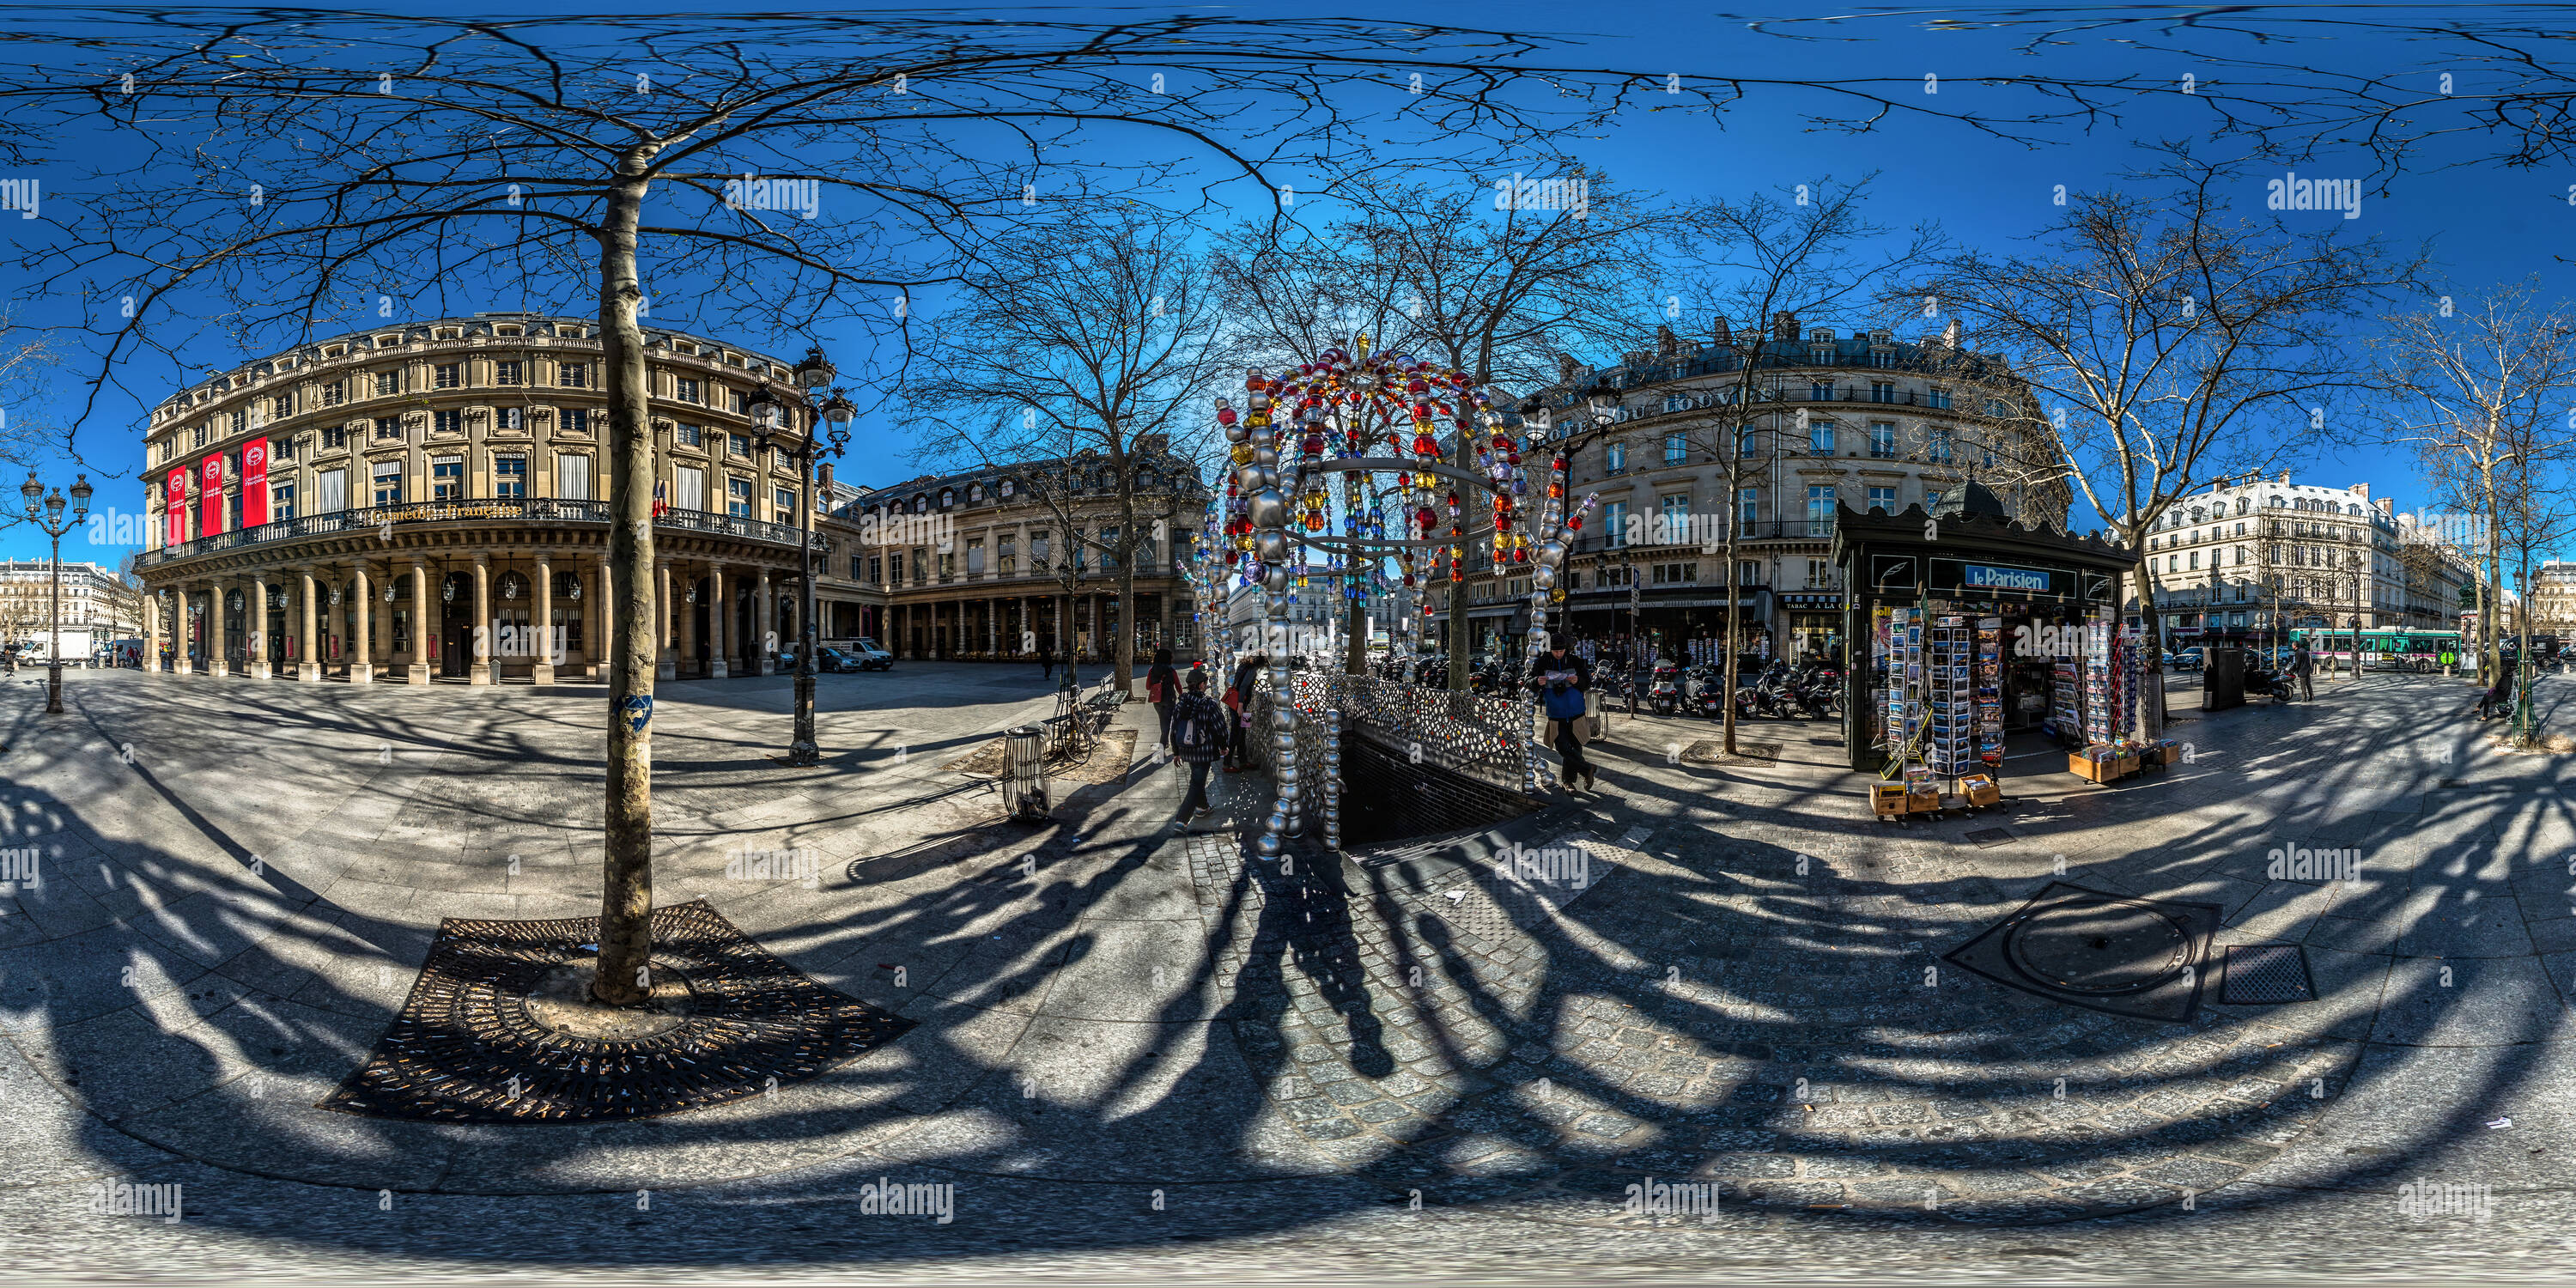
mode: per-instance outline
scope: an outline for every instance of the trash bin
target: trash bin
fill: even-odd
[[[1011,727],[1005,735],[1005,782],[1006,804],[1013,817],[1025,820],[1043,820],[1049,813],[1044,772],[1045,734],[1038,726]]]

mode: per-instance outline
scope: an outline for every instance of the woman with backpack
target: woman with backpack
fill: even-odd
[[[1156,707],[1159,721],[1161,744],[1167,752],[1171,745],[1175,706],[1180,698],[1178,675],[1172,664],[1170,648],[1159,647],[1155,650],[1146,681],[1149,701]]]
[[[1184,831],[1193,818],[1211,808],[1205,789],[1211,767],[1231,744],[1230,727],[1234,721],[1227,709],[1208,697],[1206,672],[1194,669],[1188,676],[1188,692],[1175,704],[1170,727],[1178,739],[1174,747],[1175,757],[1189,766],[1190,786],[1174,828]]]

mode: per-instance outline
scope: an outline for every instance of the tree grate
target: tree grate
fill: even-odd
[[[644,1118],[710,1108],[809,1079],[901,1036],[916,1023],[815,983],[758,946],[701,900],[653,911],[653,976],[679,975],[690,993],[687,1010],[668,1030],[637,1038],[581,1037],[544,1024],[529,1012],[529,993],[560,967],[597,954],[598,918],[533,921],[444,920],[405,1006],[364,1064],[317,1107],[382,1118],[455,1123],[578,1122]]]

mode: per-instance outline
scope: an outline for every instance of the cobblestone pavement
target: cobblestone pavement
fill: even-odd
[[[959,666],[826,679],[823,770],[779,766],[783,679],[666,685],[657,788],[658,902],[700,898],[814,978],[920,1021],[900,1042],[777,1096],[659,1122],[548,1128],[391,1124],[312,1108],[385,1028],[441,916],[582,916],[596,907],[596,699],[513,690],[360,691],[113,673],[74,680],[75,716],[45,722],[32,687],[1,689],[0,848],[38,850],[47,881],[0,888],[0,1264],[23,1270],[353,1273],[866,1262],[905,1278],[1164,1272],[1273,1279],[1398,1276],[1851,1277],[2171,1277],[2177,1222],[2213,1278],[2376,1269],[2531,1277],[2565,1262],[2571,1092],[2566,996],[2576,984],[2576,843],[2558,758],[2505,755],[2478,737],[2461,683],[2376,676],[2287,710],[2237,710],[2183,727],[2192,762],[2106,789],[2027,763],[2009,812],[1900,830],[1868,820],[1826,728],[1765,725],[1776,763],[1685,763],[1665,750],[1710,736],[1705,722],[1621,720],[1597,755],[1605,787],[1498,830],[1359,855],[1246,861],[1261,783],[1221,776],[1214,830],[1175,834],[1180,774],[1158,761],[1148,717],[1128,776],[1072,794],[1051,828],[996,830],[989,797],[936,767],[1049,702],[1038,676]],[[2053,882],[2219,907],[2218,944],[2300,944],[2318,997],[2292,1006],[2226,1005],[2213,982],[2190,1026],[2123,1019],[1996,986],[1942,957]],[[184,1223],[87,1213],[92,1185],[184,1182]],[[851,862],[946,836],[981,839],[966,859],[897,880],[853,879]],[[804,848],[823,857],[815,886],[726,879],[728,852]],[[953,1222],[871,1214],[863,1185],[952,1184]],[[2271,879],[2265,856],[2286,845],[2359,852],[2352,881]],[[2485,1206],[2400,1205],[2411,1182],[2450,1186]]]

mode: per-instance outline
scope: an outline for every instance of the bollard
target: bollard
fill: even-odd
[[[1020,726],[1007,730],[1005,738],[1005,781],[1006,803],[1013,817],[1026,821],[1042,821],[1049,813],[1044,774],[1045,734],[1038,726]]]

